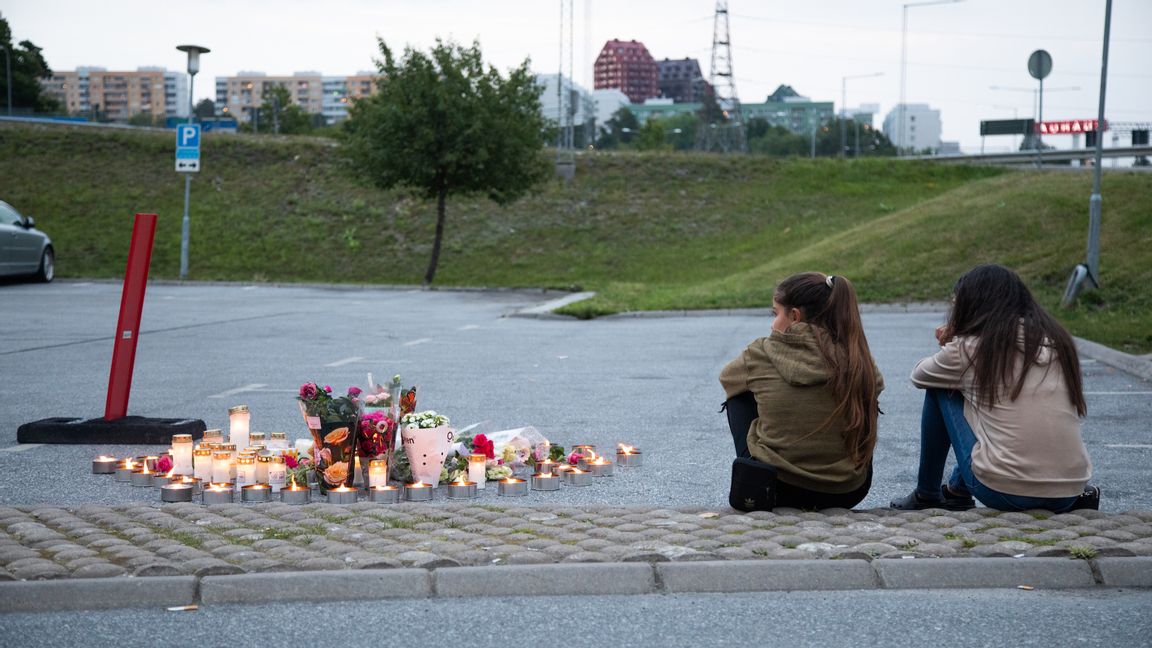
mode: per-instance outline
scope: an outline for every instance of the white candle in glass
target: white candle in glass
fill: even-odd
[[[185,475],[192,474],[194,470],[193,457],[193,442],[191,434],[177,434],[172,437],[171,457],[172,455],[174,473]]]
[[[256,483],[269,483],[269,469],[271,461],[271,456],[258,456],[256,462]]]
[[[242,457],[237,460],[235,485],[237,489],[256,483],[256,461],[254,457]]]
[[[484,489],[486,481],[486,463],[487,459],[484,454],[469,454],[468,473],[468,481],[476,483],[478,489]]]
[[[269,434],[268,445],[268,449],[278,454],[289,449],[287,434],[284,432],[272,432]]]
[[[213,454],[211,450],[206,448],[200,448],[193,451],[194,477],[201,479],[204,484],[212,481],[213,473]]]
[[[368,488],[374,488],[378,486],[386,486],[388,482],[388,463],[387,459],[372,459],[369,464],[369,481]]]
[[[269,458],[268,469],[268,481],[273,493],[278,493],[281,489],[285,487],[287,480],[285,459],[281,456],[274,456]]]
[[[245,448],[250,444],[249,437],[250,412],[246,405],[240,405],[229,408],[229,442],[239,447]]]
[[[212,482],[219,483],[230,483],[232,478],[231,474],[232,468],[232,456],[230,452],[226,451],[216,452],[213,458]]]

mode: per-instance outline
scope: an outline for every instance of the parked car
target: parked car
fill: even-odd
[[[0,201],[0,276],[14,276],[29,275],[41,282],[51,282],[54,277],[55,254],[53,245],[49,237],[43,232],[36,229],[34,219],[29,216],[22,215],[7,203]]]

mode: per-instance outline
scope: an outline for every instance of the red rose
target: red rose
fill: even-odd
[[[474,453],[483,454],[489,459],[495,458],[494,443],[482,434],[474,436],[472,443]]]
[[[173,461],[170,455],[162,455],[157,459],[155,472],[160,473],[167,473],[173,469]]]
[[[297,468],[298,464],[297,460],[291,455],[286,454],[284,457],[285,463],[287,468],[292,469]]]

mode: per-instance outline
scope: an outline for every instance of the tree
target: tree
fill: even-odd
[[[622,106],[607,120],[601,130],[597,143],[598,147],[604,149],[613,149],[629,145],[640,128],[638,119],[626,106]]]
[[[772,126],[765,119],[755,118],[749,121],[749,134],[748,143],[750,152],[776,156],[805,156],[809,154],[810,144],[808,137],[796,134],[779,125]]]
[[[215,102],[210,99],[205,98],[195,105],[194,112],[196,118],[201,119],[213,118],[215,115]]]
[[[433,282],[439,261],[446,218],[447,196],[478,192],[503,205],[525,194],[548,173],[541,153],[541,133],[546,123],[540,111],[540,90],[526,60],[503,77],[492,65],[485,67],[478,40],[470,48],[439,39],[429,53],[407,47],[399,61],[382,39],[377,39],[383,59],[376,62],[380,73],[377,93],[353,103],[346,123],[347,151],[352,163],[380,187],[408,186],[419,190],[425,197],[436,200],[437,218],[431,258],[423,282],[426,287]]]
[[[7,110],[8,83],[12,84],[12,108],[18,107],[38,112],[55,112],[61,109],[59,102],[54,98],[41,92],[40,78],[52,76],[52,72],[42,54],[42,50],[30,41],[26,40],[20,42],[18,47],[13,47],[10,28],[6,19],[0,17],[0,45],[5,49],[10,60],[12,79],[8,79],[6,74],[0,82],[0,98]]]
[[[302,107],[292,101],[290,91],[282,85],[278,84],[265,89],[263,93],[263,101],[255,118],[259,125],[259,132],[283,134],[306,134],[311,132],[316,124],[312,115],[304,111]],[[248,124],[243,130],[247,131],[253,128],[254,124]]]

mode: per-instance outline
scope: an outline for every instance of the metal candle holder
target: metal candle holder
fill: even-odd
[[[643,465],[643,455],[640,451],[634,451],[630,453],[624,453],[618,452],[616,456],[616,464],[622,467],[638,467]]]
[[[187,476],[183,476],[179,483],[191,486],[194,494],[200,494],[203,489],[203,481],[198,478]]]
[[[340,489],[332,489],[327,492],[328,503],[333,504],[353,504],[357,502],[358,491],[354,489],[338,490]]]
[[[509,478],[498,482],[498,496],[508,496],[515,497],[528,495],[528,484],[525,480],[514,478]]]
[[[175,484],[169,484],[161,486],[160,491],[160,498],[162,502],[170,503],[185,502],[191,502],[194,489],[191,484],[177,483]]]
[[[152,480],[155,473],[149,472],[145,472],[142,470],[136,470],[131,473],[131,485],[135,487],[150,487],[152,484]]]
[[[558,466],[557,462],[550,460],[544,460],[536,464],[537,474],[551,473],[555,474],[557,472]]]
[[[370,501],[375,503],[394,504],[399,502],[400,496],[400,489],[394,486],[379,486],[368,489],[369,497]]]
[[[464,482],[456,482],[447,484],[447,494],[449,499],[469,499],[477,497],[477,484],[474,482],[466,481]]]
[[[120,466],[115,469],[114,480],[117,482],[131,482],[131,476],[135,470],[135,468],[131,468]]]
[[[222,484],[216,483],[211,486],[217,486],[223,488],[217,489],[210,487],[203,490],[203,502],[205,505],[226,504],[232,504],[234,501],[234,489],[231,483]]]
[[[119,460],[114,457],[100,456],[92,460],[92,474],[115,474]]]
[[[588,444],[573,445],[573,452],[578,453],[582,457],[591,458],[595,452],[596,445]]]
[[[271,493],[271,488],[266,484],[254,484],[241,487],[241,501],[247,503],[256,503],[269,501]]]
[[[605,460],[601,463],[589,463],[589,472],[596,477],[609,477],[614,475],[614,464]]]
[[[410,502],[424,502],[433,500],[433,489],[428,483],[415,488],[413,484],[407,484],[405,487],[406,500]]]
[[[531,489],[538,491],[555,491],[560,489],[561,483],[561,478],[552,473],[538,473],[531,476]]]
[[[310,503],[311,489],[304,487],[297,487],[295,488],[283,488],[280,492],[282,502],[293,505],[306,504]]]
[[[572,486],[587,486],[591,484],[593,480],[592,473],[576,469],[565,471],[563,478],[566,484]]]

